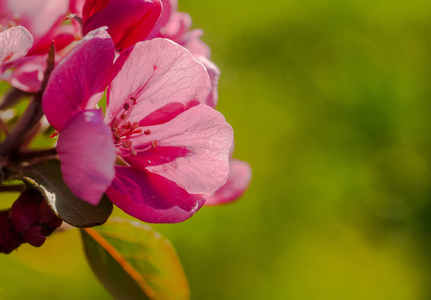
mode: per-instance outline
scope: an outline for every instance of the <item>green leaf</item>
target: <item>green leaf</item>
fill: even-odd
[[[127,221],[116,218],[111,220],[102,226],[81,230],[84,247],[89,263],[96,275],[108,291],[117,299],[161,299],[178,300],[189,299],[189,288],[184,272],[174,249],[169,241],[154,231],[148,226],[136,221]]]
[[[57,160],[49,160],[44,162],[32,165],[23,171],[23,178],[38,188],[47,200],[50,206],[59,217],[66,222],[76,227],[89,227],[105,223],[111,214],[113,207],[112,203],[105,195],[97,206],[92,205],[76,197],[63,181],[62,174],[60,167],[60,162]]]

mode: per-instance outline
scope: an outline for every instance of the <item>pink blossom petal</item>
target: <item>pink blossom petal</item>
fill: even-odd
[[[181,44],[182,36],[191,28],[192,24],[192,20],[189,14],[182,12],[173,12],[170,17],[169,21],[164,27],[160,29],[160,36],[168,38],[172,40]]]
[[[84,34],[102,26],[108,26],[108,31],[112,38],[117,49],[126,49],[132,46],[139,41],[144,40],[151,31],[156,23],[162,11],[162,5],[160,0],[130,0],[126,1],[122,0],[92,0],[85,3],[83,11],[83,16],[84,26],[83,28]]]
[[[28,92],[36,92],[40,90],[40,89],[47,63],[47,55],[39,55],[35,56],[32,56],[21,59],[14,64],[15,68],[8,79],[11,85],[21,90]]]
[[[211,87],[210,91],[206,99],[205,104],[206,104],[214,108],[216,107],[218,100],[218,88],[217,90],[220,73],[220,72],[217,66],[212,62],[204,56],[198,55],[200,56],[195,56],[198,61],[202,63],[207,70],[209,77],[210,77]]]
[[[163,176],[174,182],[189,192],[194,194],[211,193],[221,187],[226,181],[229,171],[229,154],[233,139],[233,132],[231,127],[225,120],[222,114],[205,105],[198,105],[182,113],[168,123],[148,127],[152,134],[132,138],[133,146],[137,151],[137,156],[132,156],[122,153],[123,157],[134,166],[141,168],[145,168],[150,172]]]
[[[177,1],[175,0],[161,0],[162,6],[163,7],[162,12],[156,24],[151,32],[147,37],[147,39],[152,39],[156,37],[160,36],[160,29],[166,25],[171,17],[172,13],[177,11]]]
[[[116,166],[116,174],[111,186],[108,190],[107,195],[114,204],[128,214],[143,221],[151,223],[176,223],[181,222],[189,218],[201,208],[205,201],[204,199],[198,196],[189,194],[183,189],[171,181],[158,175],[152,174],[130,167]]]
[[[8,29],[0,33],[0,64],[4,64],[12,62],[17,59],[26,55],[32,46],[33,42],[33,38],[29,31],[25,28],[21,26],[17,26]]]
[[[128,119],[132,122],[142,120],[146,115],[159,109],[170,103],[179,103],[187,106],[194,102],[204,102],[208,94],[210,83],[208,75],[204,67],[194,59],[190,52],[172,41],[160,38],[139,43],[132,49],[118,58],[114,66],[116,74],[108,90],[108,104],[106,120],[110,121],[120,113],[125,102],[132,98],[136,99],[137,103]]]
[[[68,25],[64,25],[59,27],[53,32],[53,36],[51,40],[54,44],[56,51],[58,52],[68,46],[77,39],[80,35],[80,31],[76,31],[79,29],[74,25],[70,24]]]
[[[203,56],[207,58],[209,58],[211,54],[211,51],[208,45],[207,45],[199,38],[203,35],[203,31],[200,29],[196,29],[191,31],[190,31],[183,35],[180,44],[186,48],[195,56]]]
[[[251,179],[251,169],[248,163],[240,160],[232,159],[230,162],[230,170],[228,179],[225,185],[212,194],[203,195],[206,200],[205,205],[211,206],[215,205],[224,204],[237,200],[244,194],[250,183]]]
[[[105,89],[110,79],[115,52],[113,44],[107,32],[103,29],[98,29],[86,35],[73,49],[65,59],[61,61],[53,71],[51,75],[43,97],[43,110],[51,125],[58,130],[61,131],[66,121],[74,114],[86,108],[94,108],[102,96]]]
[[[94,205],[97,205],[103,194],[111,183],[115,173],[114,164],[116,156],[114,146],[112,140],[112,134],[109,129],[103,121],[103,116],[101,110],[85,110],[77,113],[68,120],[63,129],[58,140],[57,151],[59,155],[64,182],[68,185],[71,190],[77,197]]]
[[[175,102],[169,103],[162,107],[152,112],[148,115],[143,118],[139,123],[140,126],[146,126],[162,124],[167,122],[171,120],[181,113],[189,109],[190,108],[200,104],[198,101],[191,101],[185,105],[181,103]]]

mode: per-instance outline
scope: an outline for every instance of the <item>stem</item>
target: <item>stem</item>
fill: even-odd
[[[0,127],[1,131],[3,131],[5,135],[5,136],[9,135],[9,131],[7,126],[5,122],[1,119],[0,120]]]
[[[35,150],[25,151],[21,152],[12,158],[15,160],[21,161],[25,161],[37,158],[42,158],[46,157],[55,156],[57,155],[57,151],[56,148],[48,148],[50,149]]]
[[[20,184],[18,185],[8,185],[0,186],[0,192],[21,192],[25,191],[26,187],[26,185],[24,184]]]
[[[35,125],[39,122],[43,115],[42,106],[42,96],[47,84],[50,75],[55,65],[54,58],[55,49],[52,43],[48,54],[47,65],[41,86],[41,90],[35,94],[33,98],[29,104],[26,110],[20,119],[18,123],[0,146],[0,157],[6,157],[14,150],[19,149],[21,145],[25,140],[28,133]]]
[[[29,104],[26,110],[21,118],[18,123],[0,146],[0,156],[5,157],[15,149],[19,148],[20,145],[25,139],[29,130],[40,120],[43,115],[41,104],[37,96],[40,93],[38,93]]]

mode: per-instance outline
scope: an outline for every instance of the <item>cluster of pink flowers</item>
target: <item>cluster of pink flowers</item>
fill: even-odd
[[[200,39],[202,30],[191,30],[191,20],[188,14],[178,11],[176,0],[0,0],[0,76],[16,88],[29,92],[39,92],[46,67],[46,59],[52,41],[56,50],[55,67],[49,78],[42,100],[42,108],[49,122],[59,133],[57,149],[64,181],[77,197],[94,205],[98,204],[104,193],[118,207],[128,214],[146,222],[157,223],[174,223],[186,220],[204,205],[215,205],[232,201],[240,197],[249,185],[251,171],[248,163],[232,158],[233,146],[233,130],[221,113],[214,109],[218,101],[217,86],[220,73],[216,65],[210,61],[210,49]],[[107,101],[105,112],[98,105],[105,92]]]

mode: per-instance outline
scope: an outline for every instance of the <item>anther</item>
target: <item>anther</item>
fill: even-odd
[[[129,103],[125,103],[123,107],[125,110],[128,110],[130,107]]]
[[[111,128],[117,128],[119,125],[119,120],[116,118],[114,118],[111,123]]]
[[[135,97],[131,96],[130,99],[131,101],[132,99],[133,104],[136,104],[136,100],[137,101]]]
[[[128,117],[127,116],[126,114],[122,114],[120,117],[120,119],[124,120]]]
[[[131,147],[132,143],[130,140],[124,140],[122,143],[122,145],[124,148],[128,148]]]
[[[151,140],[151,148],[153,148],[153,149],[157,147],[157,140],[153,140],[152,142]]]
[[[114,131],[113,135],[115,143],[118,143],[120,141],[121,137],[121,135],[119,133],[115,132]]]
[[[129,122],[127,122],[121,126],[122,128],[127,129],[131,128],[132,125],[131,122],[127,121]]]
[[[144,130],[144,134],[146,135],[150,135],[151,133],[151,132],[148,128],[145,132]]]

